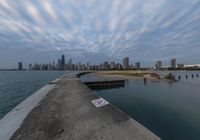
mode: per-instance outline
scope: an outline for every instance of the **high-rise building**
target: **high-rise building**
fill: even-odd
[[[138,68],[139,70],[140,66],[140,62],[136,62],[135,64],[136,68]]]
[[[73,69],[73,65],[72,60],[71,58],[68,62],[68,66],[71,71]]]
[[[64,67],[65,65],[65,56],[63,54],[61,57],[61,67]]]
[[[128,69],[129,67],[129,57],[125,57],[123,60],[123,69]]]
[[[161,69],[162,67],[162,61],[157,61],[156,65],[156,69]]]
[[[52,69],[55,69],[55,62],[53,60]]]
[[[103,64],[103,69],[108,70],[109,69],[109,65],[107,61],[106,60]]]
[[[116,69],[118,70],[122,70],[122,65],[119,63],[116,64]]]
[[[115,62],[111,62],[110,65],[110,69],[115,69]]]
[[[58,59],[58,69],[62,68],[61,67],[61,59]]]
[[[22,70],[23,68],[23,63],[22,62],[18,62],[18,70]]]
[[[172,59],[171,60],[171,68],[176,68],[176,59],[174,58]]]
[[[29,70],[32,70],[33,68],[32,64],[29,64]]]
[[[90,69],[90,65],[88,61],[87,63],[87,67],[86,65],[88,71]]]

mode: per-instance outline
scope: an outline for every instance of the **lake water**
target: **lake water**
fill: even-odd
[[[144,84],[143,80],[127,80],[125,87],[113,89],[103,90],[96,91],[98,95],[102,97],[132,117],[147,128],[149,129],[164,140],[200,140],[200,71],[175,71],[171,73],[173,73],[176,77],[181,76],[181,80],[177,82],[155,81],[148,81],[147,84]],[[93,73],[88,79],[93,80],[95,79]],[[170,72],[158,72],[164,75]],[[188,74],[188,79],[184,78]],[[194,77],[192,79],[192,73]],[[86,77],[82,79],[87,79]]]
[[[7,113],[11,110],[18,104],[29,96],[36,91],[42,87],[47,84],[52,80],[64,74],[70,73],[72,71],[0,71],[0,118],[1,118]]]

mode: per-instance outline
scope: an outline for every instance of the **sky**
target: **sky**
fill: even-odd
[[[200,0],[0,0],[0,68],[13,68],[17,67],[17,63],[21,60],[24,64],[33,63],[48,63],[57,60],[63,53],[68,61],[71,57],[74,61],[90,62],[91,64],[98,63],[105,61],[112,61],[121,62],[123,57],[129,56],[131,64],[140,61],[143,66],[153,66],[157,60],[162,60],[167,66],[170,62],[170,59],[176,58],[178,63],[191,64],[200,63]]]

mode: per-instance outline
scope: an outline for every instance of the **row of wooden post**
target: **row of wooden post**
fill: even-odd
[[[178,80],[182,79],[181,78],[180,74],[178,77]],[[192,74],[191,77],[194,78],[194,74]],[[185,78],[188,79],[188,75],[186,75]],[[196,73],[196,77],[199,77],[198,73],[197,75]]]
[[[147,82],[147,78],[144,78],[144,84],[148,83]],[[179,80],[181,80],[181,76],[179,74],[178,79]],[[194,74],[192,74],[191,77],[194,78]],[[199,77],[199,74],[196,74],[196,77]],[[188,79],[188,75],[186,75],[185,78]]]

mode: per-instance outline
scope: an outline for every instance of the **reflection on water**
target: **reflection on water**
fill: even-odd
[[[131,116],[136,120],[142,124],[160,137],[165,140],[200,140],[200,113],[199,109],[200,105],[200,77],[196,74],[200,75],[200,71],[172,71],[172,73],[177,79],[179,75],[181,77],[180,81],[176,82],[156,81],[148,81],[145,85],[143,80],[128,80],[124,88],[110,89],[106,90],[96,91],[98,95],[99,95]],[[159,72],[163,75],[169,74],[168,70],[167,72]],[[90,77],[92,77],[95,79],[94,75]],[[186,74],[188,77],[186,80]]]

